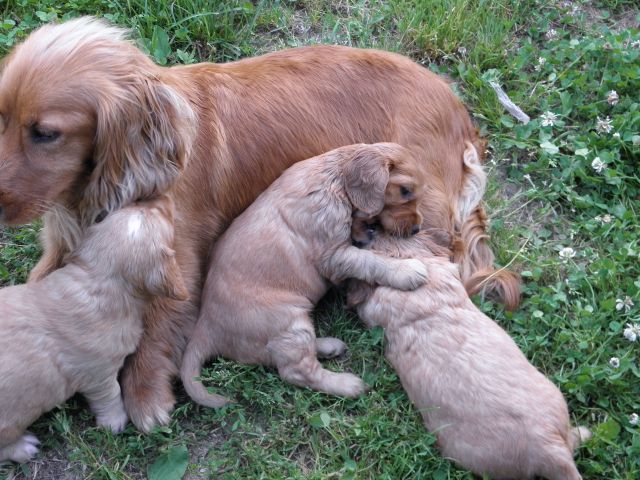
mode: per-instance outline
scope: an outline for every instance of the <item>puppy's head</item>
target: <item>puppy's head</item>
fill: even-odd
[[[418,208],[424,194],[422,174],[410,152],[399,145],[391,144],[376,144],[371,146],[376,148],[384,162],[384,166],[388,172],[385,185],[380,208],[377,213],[368,212],[361,209],[354,209],[352,228],[352,238],[355,245],[366,246],[374,237],[376,229],[380,229],[393,236],[406,237],[413,235],[419,231],[423,219]]]
[[[0,222],[10,224],[29,222],[56,204],[79,211],[85,225],[90,225],[100,213],[111,211],[138,198],[147,198],[167,189],[185,164],[193,137],[193,114],[188,104],[170,87],[159,80],[160,69],[135,47],[123,39],[125,32],[98,20],[84,17],[56,25],[46,25],[35,31],[3,60],[0,72]]]
[[[174,214],[173,201],[167,196],[161,196],[153,199],[135,202],[110,214],[101,222],[90,227],[78,250],[69,261],[80,261],[101,272],[108,268],[110,274],[120,276],[143,295],[167,297],[178,300],[187,300],[188,294],[173,248],[174,236]]]

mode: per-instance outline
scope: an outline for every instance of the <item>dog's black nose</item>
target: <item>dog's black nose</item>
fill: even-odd
[[[366,246],[368,244],[365,242],[356,240],[352,240],[352,245],[358,248],[362,248]]]
[[[413,235],[417,234],[420,230],[420,225],[414,225],[411,230],[411,235]]]

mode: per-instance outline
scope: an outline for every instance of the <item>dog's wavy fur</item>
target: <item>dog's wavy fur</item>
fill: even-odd
[[[506,332],[477,308],[470,300],[461,280],[460,272],[450,261],[451,252],[448,246],[435,242],[429,232],[421,232],[412,238],[400,239],[381,234],[368,244],[371,251],[400,259],[419,259],[429,272],[427,283],[415,291],[405,292],[381,286],[371,286],[359,281],[351,281],[347,298],[349,305],[356,308],[361,319],[368,327],[380,326],[385,329],[385,354],[397,373],[411,401],[420,411],[426,427],[435,434],[443,455],[480,476],[487,475],[496,479],[527,479],[539,476],[553,480],[581,480],[572,456],[573,450],[581,441],[591,437],[586,427],[571,428],[567,405],[559,389],[530,364]]]
[[[316,338],[310,312],[332,283],[353,277],[406,290],[415,288],[424,282],[426,273],[420,264],[383,258],[351,245],[351,227],[354,210],[373,216],[381,214],[396,190],[403,190],[402,198],[395,200],[394,205],[404,200],[409,206],[402,209],[403,221],[393,222],[390,214],[386,215],[389,233],[407,237],[421,224],[417,201],[421,199],[421,184],[415,162],[407,150],[398,145],[381,143],[342,147],[291,166],[244,212],[233,222],[214,247],[209,274],[203,290],[200,317],[185,350],[181,372],[182,381],[191,398],[203,405],[217,408],[228,401],[222,396],[209,394],[198,380],[202,362],[209,357],[222,356],[246,363],[256,363],[276,367],[281,377],[292,383],[336,395],[355,397],[365,392],[365,383],[358,377],[349,373],[336,373],[323,369],[317,358],[338,355],[346,348],[340,340],[332,338]]]
[[[467,217],[472,229],[456,220],[457,203],[463,188],[463,151],[468,140],[482,153],[480,140],[466,110],[442,79],[408,59],[393,53],[334,46],[321,46],[293,49],[222,65],[204,64],[166,68],[155,65],[124,37],[123,31],[91,17],[39,28],[4,59],[0,80],[0,220],[7,224],[25,223],[45,213],[43,237],[44,255],[29,277],[38,280],[62,265],[65,253],[73,248],[84,228],[130,201],[168,191],[176,201],[177,258],[192,300],[181,305],[164,300],[155,301],[145,316],[145,334],[135,355],[129,358],[122,376],[126,407],[134,423],[143,430],[167,421],[174,400],[171,388],[184,345],[197,316],[199,296],[211,244],[229,223],[291,164],[343,145],[389,141],[406,146],[417,159],[427,179],[427,199],[420,204],[424,227],[436,227],[460,233],[459,259],[468,266],[465,277],[479,271],[493,272],[493,256],[486,242],[484,213],[479,208]],[[511,277],[493,276],[496,282],[511,282]],[[518,289],[510,284],[504,291]]]
[[[127,355],[133,353],[143,332],[142,317],[146,304],[157,295],[184,301],[188,295],[172,250],[174,234],[172,201],[166,196],[150,201],[138,202],[114,212],[101,223],[89,227],[76,249],[68,255],[67,264],[41,280],[0,290],[0,460],[28,461],[37,451],[38,440],[24,430],[43,413],[62,403],[77,392],[84,394],[97,417],[97,423],[118,432],[125,427],[127,420],[117,376]]]
[[[457,201],[454,237],[452,244],[452,261],[458,264],[465,287],[470,295],[482,292],[495,300],[501,301],[509,311],[516,309],[520,302],[520,277],[515,273],[505,269],[493,269],[494,256],[492,251],[488,248],[483,248],[488,237],[486,232],[487,218],[482,202],[486,187],[486,174],[482,168],[481,153],[484,148],[484,142],[479,146],[470,142],[466,142],[466,148],[463,155],[464,171],[463,176],[464,180],[462,189]]]

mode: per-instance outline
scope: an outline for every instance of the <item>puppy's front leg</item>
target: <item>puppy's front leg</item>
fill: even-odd
[[[98,384],[82,391],[87,398],[91,409],[96,415],[98,425],[109,427],[114,433],[118,433],[124,430],[128,420],[121,394],[121,390],[115,373]]]
[[[414,290],[424,284],[427,279],[427,270],[424,264],[416,259],[396,259],[377,254],[371,251],[359,249],[353,246],[347,246],[338,249],[325,261],[323,275],[334,283],[339,283],[348,278],[355,278],[369,283],[392,287],[401,290]]]

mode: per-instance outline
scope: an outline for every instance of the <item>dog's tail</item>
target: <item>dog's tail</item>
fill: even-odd
[[[195,379],[200,376],[202,363],[205,359],[210,356],[210,352],[205,351],[207,346],[207,335],[198,335],[198,329],[196,328],[186,348],[182,361],[180,375],[185,389],[192,400],[201,405],[213,408],[219,408],[233,401],[223,396],[209,393],[200,380]]]
[[[568,441],[569,441],[569,447],[572,451],[576,449],[580,444],[588,440],[592,437],[591,431],[586,427],[582,426],[578,426],[571,429]]]
[[[482,198],[485,191],[487,178],[482,165],[478,146],[466,141],[466,148],[463,155],[464,167],[464,184],[457,202],[456,215],[456,228],[457,238],[453,246],[454,256],[453,260],[459,264],[462,279],[465,286],[470,295],[483,291],[491,298],[503,303],[507,309],[512,310],[516,309],[520,302],[520,277],[514,272],[504,269],[496,269],[492,266],[495,258],[487,242],[487,217],[482,204]]]

